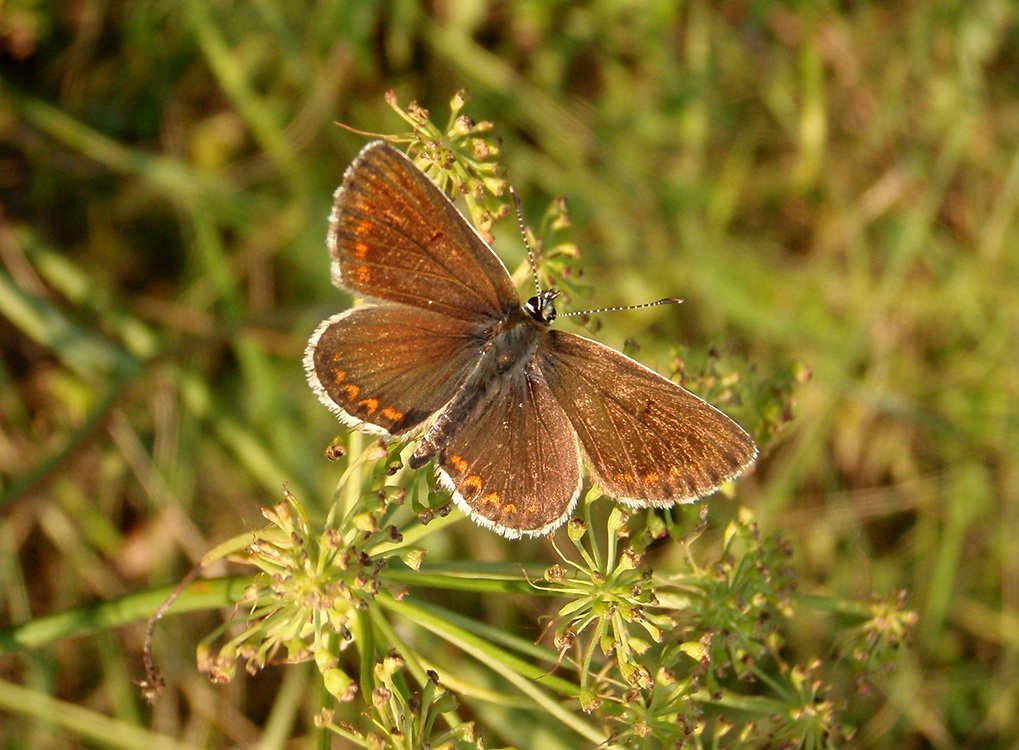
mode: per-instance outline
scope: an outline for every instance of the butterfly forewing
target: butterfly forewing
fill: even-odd
[[[478,523],[508,537],[535,536],[549,533],[562,524],[572,511],[582,487],[582,468],[580,450],[570,422],[539,373],[521,368],[501,382],[492,385],[492,391],[472,410],[453,434],[437,457],[440,480],[452,492],[458,505]]]
[[[324,321],[311,339],[305,357],[305,367],[309,381],[319,398],[347,424],[382,434],[400,435],[414,429],[450,400],[478,358],[480,349],[475,327],[461,320],[396,304],[384,304],[354,308]]]
[[[341,187],[337,190],[328,239],[333,265],[333,280],[351,290],[370,297],[402,303],[474,323],[500,318],[519,305],[519,299],[505,266],[442,192],[403,154],[379,140],[365,147],[346,173]]]
[[[689,502],[710,493],[748,467],[758,454],[753,441],[736,423],[703,400],[616,351],[588,339],[562,331],[549,331],[540,358],[540,366],[558,403],[562,406],[579,438],[594,480],[606,493],[633,506],[667,506],[677,502]]]

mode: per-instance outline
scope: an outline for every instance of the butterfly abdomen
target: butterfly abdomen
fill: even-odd
[[[543,330],[530,319],[520,315],[493,335],[473,371],[429,428],[408,462],[411,468],[419,468],[441,451],[451,435],[470,414],[484,413],[491,402],[500,396],[507,383],[512,382],[512,376],[516,371],[528,367],[534,360]]]

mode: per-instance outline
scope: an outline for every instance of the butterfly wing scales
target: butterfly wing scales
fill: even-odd
[[[334,283],[358,294],[382,301],[378,304],[357,308],[323,321],[310,340],[304,360],[309,383],[320,399],[346,424],[383,435],[406,435],[449,402],[481,356],[483,331],[520,304],[506,267],[453,205],[406,156],[379,140],[365,146],[346,172],[335,197],[328,238]]]
[[[437,457],[438,475],[442,484],[451,491],[459,507],[479,524],[510,538],[548,534],[563,523],[572,512],[582,487],[582,459],[574,430],[541,376],[522,368],[497,385],[451,436]]]
[[[360,306],[334,316],[322,323],[309,342],[304,363],[309,382],[321,401],[346,424],[383,435],[402,435],[413,430],[449,401],[473,367],[479,355],[480,345],[476,340],[474,327],[460,320],[437,313],[394,304]]]
[[[550,331],[540,358],[541,368],[558,403],[562,406],[578,436],[594,481],[608,494],[634,507],[667,506],[677,502],[689,502],[715,491],[722,483],[739,475],[756,459],[757,449],[750,437],[732,420],[700,398],[618,352],[589,339],[562,331]]]
[[[359,294],[425,309],[462,320],[476,322],[501,318],[520,303],[517,292],[503,263],[441,191],[403,154],[380,140],[366,145],[347,171],[335,197],[328,239],[335,283]]]

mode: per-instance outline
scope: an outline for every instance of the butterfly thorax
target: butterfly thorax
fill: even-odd
[[[532,301],[517,309],[489,331],[483,351],[477,363],[451,400],[427,429],[409,462],[412,469],[421,466],[441,451],[449,437],[470,414],[480,410],[500,395],[500,387],[512,381],[523,369],[527,378],[534,377],[539,347],[556,312],[550,301],[556,296],[544,291],[533,313],[529,308]]]

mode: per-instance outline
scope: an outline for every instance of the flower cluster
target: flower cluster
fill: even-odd
[[[356,682],[339,667],[339,654],[355,639],[357,611],[365,609],[379,591],[379,573],[385,565],[385,559],[373,559],[366,550],[380,541],[396,539],[396,528],[377,529],[373,514],[367,510],[353,515],[342,529],[330,527],[316,534],[302,505],[287,491],[282,502],[262,512],[271,525],[256,532],[247,550],[247,561],[259,569],[238,605],[236,617],[206,639],[199,648],[199,666],[215,681],[231,680],[240,659],[249,673],[255,673],[278,654],[285,663],[314,659],[329,692],[339,700],[350,701],[356,693]],[[240,626],[240,632],[213,653],[211,641],[227,629]]]
[[[408,684],[405,659],[396,652],[392,652],[373,666],[374,686],[371,692],[369,713],[372,729],[365,732],[345,723],[336,722],[331,711],[325,710],[318,716],[317,725],[370,750],[402,750],[406,748],[429,748],[433,750],[484,750],[482,739],[476,736],[473,722],[461,722],[445,730],[436,724],[441,715],[449,718],[458,706],[456,699],[439,682],[435,672],[428,670],[421,690],[413,691]]]

